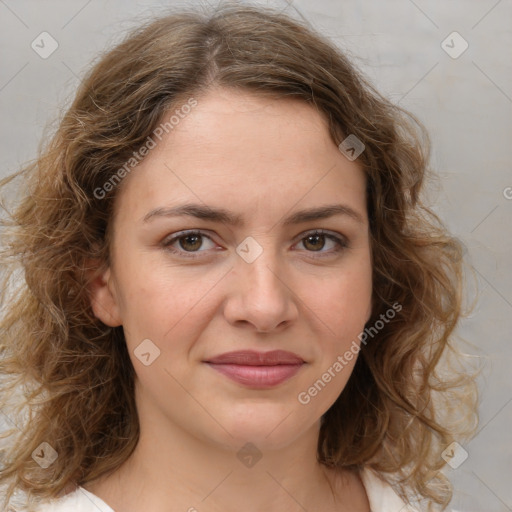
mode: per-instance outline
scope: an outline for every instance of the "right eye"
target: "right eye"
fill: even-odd
[[[193,253],[197,253],[206,252],[206,250],[202,251],[198,249],[203,245],[203,240],[205,239],[209,240],[213,244],[214,244],[213,240],[207,235],[204,232],[196,230],[190,230],[188,231],[184,231],[174,234],[170,237],[166,238],[162,243],[162,246],[167,250],[174,254],[182,256],[186,258],[196,258],[200,256]],[[175,246],[177,243],[179,247]]]

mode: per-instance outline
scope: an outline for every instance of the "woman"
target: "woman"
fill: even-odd
[[[294,20],[269,9],[225,4],[213,12],[179,11],[142,27],[104,56],[89,72],[48,147],[26,172],[27,192],[5,223],[5,276],[2,334],[2,406],[16,401],[15,390],[24,387],[23,407],[30,420],[7,433],[0,479],[7,487],[5,505],[18,491],[30,497],[29,509],[44,511],[150,511],[308,510],[374,512],[445,509],[452,496],[442,451],[474,430],[474,378],[454,372],[439,375],[453,349],[450,337],[461,314],[461,247],[419,198],[427,167],[428,142],[419,122],[378,94],[335,47]],[[25,279],[13,282],[20,265]]]

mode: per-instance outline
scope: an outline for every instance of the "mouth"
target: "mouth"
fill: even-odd
[[[306,364],[304,360],[295,354],[284,351],[273,351],[264,353],[253,351],[240,351],[227,353],[211,358],[204,362],[219,373],[244,386],[259,389],[265,389],[277,386],[293,376]]]

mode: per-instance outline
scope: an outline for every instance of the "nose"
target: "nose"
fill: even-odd
[[[286,279],[282,261],[278,262],[276,258],[270,256],[271,250],[266,250],[253,263],[248,263],[241,258],[237,260],[231,274],[231,292],[225,304],[224,311],[225,318],[233,325],[238,327],[243,326],[250,328],[257,332],[268,333],[285,328],[294,322],[298,318],[297,296],[293,289],[293,283]]]

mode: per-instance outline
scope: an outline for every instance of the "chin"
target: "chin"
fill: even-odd
[[[269,450],[276,450],[285,448],[310,429],[315,422],[315,418],[308,419],[300,418],[297,412],[293,408],[273,407],[263,403],[256,406],[239,408],[231,415],[223,420],[219,418],[220,422],[228,432],[222,429],[220,443],[229,448],[237,451],[247,443],[251,443],[262,451]],[[321,419],[317,418],[318,425]]]

